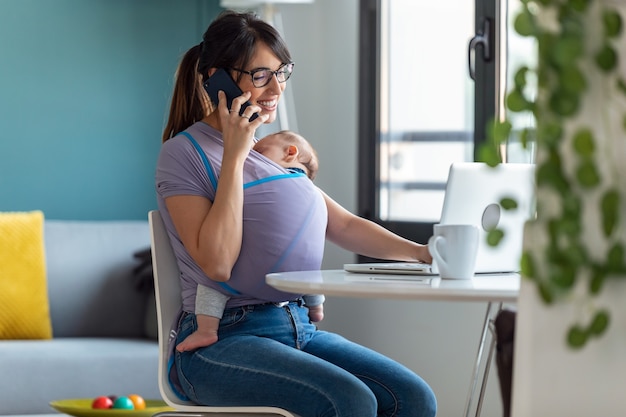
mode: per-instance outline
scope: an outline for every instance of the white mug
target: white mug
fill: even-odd
[[[477,251],[478,247],[478,228],[472,225],[435,224],[433,236],[429,239],[428,248],[438,269],[442,279],[470,279],[474,277]]]

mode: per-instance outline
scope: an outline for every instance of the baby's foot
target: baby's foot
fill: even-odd
[[[199,348],[208,346],[217,342],[218,338],[217,332],[203,333],[195,332],[190,335],[184,340],[176,346],[176,350],[180,352],[191,351]]]

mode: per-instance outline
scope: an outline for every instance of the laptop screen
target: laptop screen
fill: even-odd
[[[494,168],[482,163],[455,163],[450,166],[440,224],[473,224],[479,228],[479,245],[476,263],[476,273],[519,272],[522,250],[524,225],[534,214],[534,164],[513,163],[501,164]],[[497,246],[493,247],[487,243],[487,232],[496,227],[504,231],[504,237]],[[516,210],[505,210],[499,202],[504,198],[510,198],[516,201],[518,206]]]

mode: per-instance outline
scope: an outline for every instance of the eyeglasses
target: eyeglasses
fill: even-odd
[[[275,75],[279,83],[283,83],[288,80],[293,72],[294,63],[286,63],[277,70],[273,71],[267,68],[260,68],[250,71],[234,68],[229,68],[232,70],[250,75],[254,87],[259,88],[263,87],[269,84],[273,75]]]

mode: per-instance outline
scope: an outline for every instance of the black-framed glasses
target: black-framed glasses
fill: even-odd
[[[271,80],[273,75],[275,75],[279,83],[283,83],[288,80],[293,72],[294,64],[293,62],[285,64],[275,71],[267,68],[260,68],[250,71],[234,68],[230,68],[231,70],[236,71],[250,75],[254,87],[259,88],[266,86]]]

